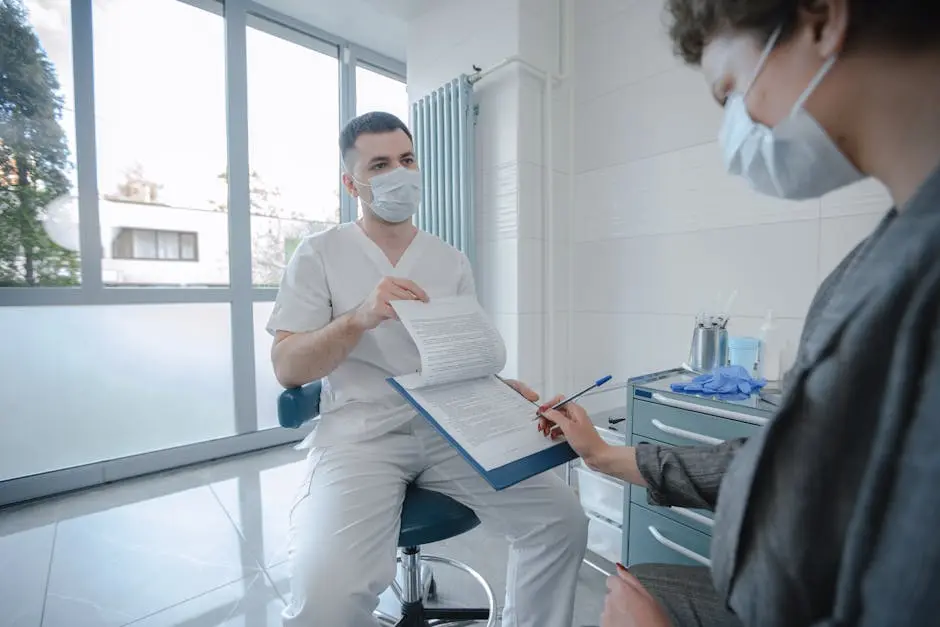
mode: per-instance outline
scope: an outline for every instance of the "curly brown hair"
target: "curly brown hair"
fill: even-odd
[[[670,19],[670,33],[676,53],[689,64],[700,65],[704,48],[711,39],[724,32],[750,32],[761,41],[766,41],[778,26],[783,26],[782,39],[790,35],[800,9],[820,9],[820,0],[667,0],[666,9]],[[915,51],[927,48],[940,48],[940,0],[849,0],[850,24],[846,42],[847,49],[857,45],[861,42],[908,51]]]

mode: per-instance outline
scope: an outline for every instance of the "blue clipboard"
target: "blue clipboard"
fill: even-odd
[[[386,381],[425,418],[441,436],[445,438],[472,467],[497,491],[507,488],[577,458],[577,454],[567,442],[560,442],[552,447],[502,466],[487,471],[463,448],[453,439],[418,401],[413,397],[409,391],[391,377]]]

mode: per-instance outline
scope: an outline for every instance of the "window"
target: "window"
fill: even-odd
[[[112,252],[112,259],[147,260],[198,261],[197,247],[198,237],[195,233],[126,228],[120,230],[113,243]]]
[[[285,243],[284,257],[285,263],[290,260],[303,238],[295,237],[290,238],[286,238]]]
[[[19,81],[8,81],[5,72],[0,71],[0,248],[0,287],[23,286],[74,286],[80,283],[78,220],[75,169],[74,104],[70,0],[26,0],[0,3],[0,68],[19,67]],[[42,162],[46,167],[33,167]]]
[[[409,124],[409,113],[410,107],[405,83],[400,80],[361,65],[356,67],[356,106],[357,116],[372,111],[383,111],[394,114],[402,120],[405,124]]]
[[[236,427],[232,396],[233,382],[230,307],[222,303],[137,305],[0,307],[0,328],[7,329],[0,354],[0,405],[3,409],[4,430],[0,460],[0,481],[95,462],[235,435]],[[50,376],[57,381],[57,393],[49,393]]]
[[[0,481],[213,440],[195,456],[265,445],[292,437],[279,431],[254,440],[255,431],[276,427],[276,398],[281,390],[270,363],[270,338],[264,330],[284,268],[305,237],[338,224],[341,193],[338,136],[342,119],[380,108],[408,120],[406,86],[394,76],[403,69],[360,65],[360,57],[382,65],[381,57],[295,20],[283,20],[268,1],[235,3],[224,0],[0,0],[0,327],[17,330],[0,351],[0,412],[17,425],[0,447]],[[38,395],[52,362],[66,390],[60,395]],[[142,413],[126,421],[127,398],[144,398]],[[359,106],[339,95],[355,79]],[[59,477],[48,476],[28,483],[54,489]],[[225,62],[231,44],[233,59],[247,58],[247,68]],[[230,206],[228,176],[240,172]],[[247,391],[255,386],[256,407]]]
[[[221,16],[176,0],[96,0],[93,6],[98,186],[103,196],[98,205],[105,249],[116,254],[102,260],[103,281],[108,285],[168,286],[229,284],[228,222],[227,218],[224,21]],[[136,264],[131,271],[124,259],[183,260],[193,262],[180,267],[175,264]],[[148,227],[129,231],[123,227],[129,223]],[[127,239],[107,241],[107,236]],[[201,251],[196,251],[197,232]]]
[[[286,264],[284,251],[305,235],[326,229],[339,222],[339,162],[337,144],[339,129],[339,94],[337,49],[317,41],[278,28],[257,18],[247,32],[250,189],[253,283],[258,286],[277,286]],[[271,68],[285,68],[284,72],[273,72]]]

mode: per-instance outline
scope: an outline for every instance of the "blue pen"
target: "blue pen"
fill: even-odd
[[[612,375],[608,375],[599,379],[586,388],[568,397],[549,408],[549,410],[557,410],[570,402],[572,402],[587,393],[604,385],[612,379]],[[541,417],[541,412],[538,412],[537,418]]]

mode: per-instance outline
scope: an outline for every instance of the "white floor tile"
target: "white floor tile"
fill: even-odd
[[[290,598],[289,565],[284,551],[289,507],[304,470],[304,452],[284,447],[215,463],[127,481],[0,512],[0,626],[5,627],[117,627],[125,626],[260,627],[280,625],[280,612]],[[463,561],[482,574],[493,588],[500,608],[504,602],[508,543],[481,527],[461,536],[423,548],[426,552]],[[466,606],[485,605],[485,597],[478,585],[466,575],[445,566],[434,566],[440,604]],[[603,576],[584,566],[580,583],[574,625],[597,624],[604,593]],[[389,615],[398,615],[398,602],[390,591],[382,595],[379,608]]]

